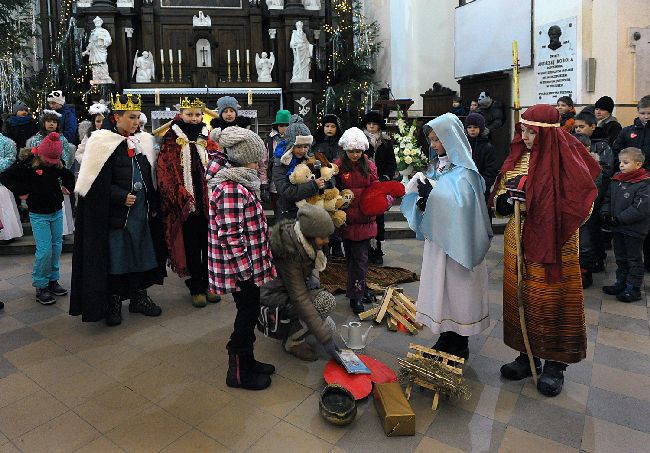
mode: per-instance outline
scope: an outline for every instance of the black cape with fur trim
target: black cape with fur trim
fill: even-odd
[[[109,297],[108,276],[109,250],[110,198],[112,178],[112,165],[116,157],[122,153],[127,154],[127,142],[121,142],[102,166],[85,196],[79,196],[75,226],[75,238],[73,255],[70,303],[70,315],[76,316],[81,315],[84,322],[94,322],[104,319]],[[166,249],[162,222],[158,213],[157,193],[153,182],[151,165],[145,154],[137,154],[136,158],[142,172],[149,205],[149,224],[159,267],[142,274],[145,285],[162,284],[165,274]]]

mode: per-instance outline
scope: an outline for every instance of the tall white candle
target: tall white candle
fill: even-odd
[[[248,49],[246,49],[246,63],[247,65],[250,64],[250,50]]]
[[[161,65],[164,64],[164,53],[163,49],[160,49],[160,55]]]
[[[181,64],[182,62],[182,56],[181,51],[182,50],[178,49],[178,63]]]
[[[229,66],[231,62],[231,52],[229,48],[227,51],[227,62]]]
[[[172,49],[169,49],[169,63],[172,64],[173,64],[173,53]]]
[[[240,59],[240,54],[239,49],[236,49],[236,60],[239,65]]]

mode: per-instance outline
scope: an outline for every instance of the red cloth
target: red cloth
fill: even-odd
[[[376,182],[362,192],[360,202],[360,206],[362,213],[368,216],[373,216],[382,215],[392,206],[387,197],[388,196],[395,198],[402,197],[405,193],[405,187],[401,182],[395,181]]]
[[[624,182],[637,183],[650,178],[650,174],[645,168],[641,168],[637,170],[629,173],[625,173],[619,172],[615,174],[611,179],[614,180]]]
[[[351,171],[343,171],[342,168],[337,176],[337,186],[340,190],[349,189],[354,193],[354,198],[346,211],[347,218],[346,223],[341,229],[342,238],[354,241],[361,241],[377,237],[377,226],[375,216],[367,216],[362,213],[360,206],[361,193],[372,184],[378,181],[376,165],[366,157],[364,153],[361,158],[366,159],[368,166],[368,175],[364,176],[358,168],[358,163],[353,163]],[[335,163],[341,168],[341,161],[339,158]]]
[[[507,171],[513,170],[519,159],[528,150],[522,140],[521,128],[525,127],[535,130],[536,134],[534,145],[531,151],[526,188],[526,219],[523,230],[523,246],[525,258],[532,262],[543,264],[546,270],[546,279],[548,283],[557,283],[562,279],[561,256],[561,248],[588,216],[597,195],[597,189],[594,182],[601,170],[598,162],[590,156],[589,151],[574,137],[559,127],[527,126],[521,123],[516,126],[516,133],[511,145],[511,152],[502,167],[491,198],[493,200],[500,182]],[[552,106],[545,104],[538,104],[527,109],[521,117],[525,120],[541,123],[553,124],[561,122],[559,112]]]
[[[367,355],[358,354],[359,359],[369,368],[372,374],[349,374],[342,365],[332,359],[326,365],[323,372],[326,383],[331,384],[335,383],[340,385],[348,390],[352,393],[356,400],[362,399],[368,396],[372,390],[372,384],[395,382],[398,380],[395,372],[383,363]]]

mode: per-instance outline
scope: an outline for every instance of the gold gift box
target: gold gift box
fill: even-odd
[[[406,399],[399,383],[393,382],[394,383],[375,384],[374,391],[374,399],[376,408],[382,422],[385,434],[390,437],[399,436],[411,436],[415,434],[415,415],[409,403]]]

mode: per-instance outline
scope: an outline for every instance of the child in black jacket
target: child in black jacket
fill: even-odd
[[[650,206],[649,202],[650,188],[650,173],[642,167],[645,159],[643,152],[637,148],[625,148],[619,152],[620,167],[621,171],[613,176],[605,200],[601,209],[601,218],[606,222],[610,222],[613,235],[613,244],[617,267],[615,284],[610,286],[604,286],[603,290],[606,294],[615,295],[618,300],[628,303],[641,300],[640,287],[643,282],[644,271],[642,257],[643,242],[650,227]]]
[[[487,200],[497,175],[499,169],[496,160],[494,148],[487,137],[485,137],[483,133],[485,129],[485,119],[481,114],[472,112],[465,118],[465,129],[472,153],[472,158],[485,182],[486,189],[485,196]]]

